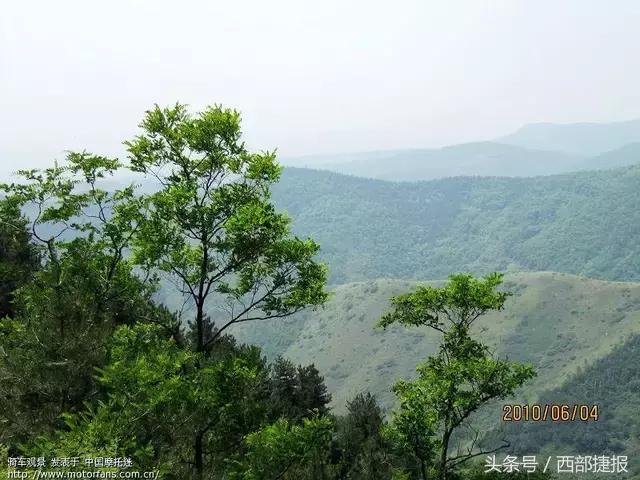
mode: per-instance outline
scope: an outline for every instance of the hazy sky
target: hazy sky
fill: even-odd
[[[186,102],[196,109],[215,102],[242,110],[247,143],[254,148],[277,148],[284,155],[431,146],[496,137],[529,122],[617,121],[640,117],[640,1],[539,0],[519,1],[386,0],[295,0],[157,1],[19,0],[3,2],[0,18],[0,159],[2,171],[29,163],[45,165],[66,149],[83,149],[112,154],[121,152],[121,141],[133,134],[144,110],[156,103]]]

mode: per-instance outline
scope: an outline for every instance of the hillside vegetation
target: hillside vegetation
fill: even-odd
[[[277,206],[290,213],[296,234],[316,238],[322,248],[322,256],[328,263],[333,284],[384,277],[399,278],[444,278],[452,272],[465,271],[480,273],[521,270],[558,271],[611,280],[640,280],[640,187],[640,165],[607,171],[587,172],[532,178],[478,178],[464,177],[412,183],[392,183],[305,169],[287,168],[272,193]]]
[[[616,345],[633,333],[640,333],[640,284],[599,281],[571,275],[548,272],[515,273],[507,277],[504,288],[514,293],[501,313],[487,315],[479,324],[479,334],[500,354],[513,360],[533,363],[539,376],[526,386],[524,396],[533,402],[541,392],[560,386],[580,369],[609,354]],[[282,322],[270,322],[234,330],[243,340],[261,344],[268,355],[282,354],[298,362],[313,360],[317,367],[326,374],[326,380],[337,408],[360,391],[368,390],[376,394],[388,408],[394,400],[389,388],[396,378],[410,376],[418,362],[434,352],[440,338],[422,329],[391,328],[385,332],[375,328],[375,323],[388,308],[388,298],[412,289],[417,283],[403,280],[379,279],[338,286],[334,289],[332,298],[324,309],[308,312]]]
[[[640,426],[637,419],[640,352],[640,283],[600,281],[551,271],[509,274],[503,287],[513,293],[502,312],[488,315],[478,323],[476,333],[503,358],[531,363],[539,374],[514,397],[504,402],[494,402],[475,415],[474,421],[489,432],[484,441],[493,445],[506,438],[514,455],[611,454],[628,455],[633,473],[639,465],[633,456],[640,447]],[[336,286],[331,300],[324,310],[309,312],[281,323],[267,323],[236,331],[240,337],[263,345],[269,356],[283,354],[297,362],[312,361],[323,372],[336,412],[342,412],[345,401],[364,391],[374,392],[388,413],[397,402],[390,388],[396,378],[413,378],[417,364],[436,351],[441,338],[425,328],[393,328],[383,331],[375,328],[376,321],[389,307],[388,298],[413,289],[417,283],[407,280],[380,279]],[[502,403],[598,404],[601,414],[600,421],[588,423],[501,423]]]

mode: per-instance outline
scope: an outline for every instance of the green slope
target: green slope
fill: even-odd
[[[277,205],[291,213],[295,232],[313,237],[322,245],[324,259],[328,262],[334,284],[384,277],[401,278],[443,278],[453,271],[472,271],[478,273],[510,270],[553,270],[612,280],[640,280],[640,184],[640,165],[607,171],[587,172],[532,178],[478,178],[462,177],[425,182],[399,183],[371,180],[306,169],[285,169],[281,182],[274,186],[273,195]]]
[[[499,354],[516,360],[534,363],[540,375],[525,389],[523,397],[531,401],[550,388],[559,387],[581,368],[609,354],[616,345],[633,333],[640,333],[640,284],[601,281],[559,273],[537,272],[508,275],[505,287],[514,293],[503,311],[480,320],[478,328],[484,338]],[[438,342],[438,336],[423,329],[394,328],[385,332],[374,329],[374,325],[388,305],[388,297],[412,289],[415,284],[409,281],[381,279],[372,281],[342,285],[335,288],[333,297],[325,309],[305,314],[287,321],[268,322],[236,329],[234,333],[244,340],[261,344],[270,355],[283,354],[295,361],[303,363],[314,362],[325,376],[338,410],[357,392],[367,390],[375,392],[388,407],[394,402],[389,388],[395,380],[412,375],[417,363],[434,351]]]

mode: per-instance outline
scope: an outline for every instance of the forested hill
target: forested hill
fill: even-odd
[[[273,197],[279,207],[288,211],[294,220],[296,234],[313,237],[321,244],[323,257],[329,264],[332,282],[339,283],[382,277],[411,278],[443,278],[455,271],[485,272],[516,270],[551,270],[613,280],[640,280],[640,165],[606,171],[586,172],[534,178],[461,177],[414,183],[397,183],[366,179],[307,169],[286,168],[279,183],[273,187]]]

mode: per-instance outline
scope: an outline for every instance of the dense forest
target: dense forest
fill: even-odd
[[[453,271],[468,271],[483,275],[493,271],[533,270],[550,270],[612,280],[636,281],[640,279],[640,245],[637,241],[640,218],[640,167],[636,165],[607,171],[585,172],[533,178],[479,178],[463,177],[411,183],[385,182],[305,169],[287,168],[283,173],[281,182],[274,186],[274,202],[292,215],[294,233],[313,236],[322,247],[322,257],[331,267],[331,283],[343,283],[383,277],[426,279],[443,279]]]
[[[488,403],[511,396],[537,375],[531,364],[501,359],[475,332],[486,316],[504,309],[512,294],[504,289],[502,274],[492,273],[482,277],[455,273],[439,285],[420,285],[394,296],[377,322],[377,329],[418,328],[438,336],[437,348],[419,362],[413,379],[398,379],[390,386],[397,400],[393,410],[386,415],[372,394],[362,391],[347,402],[341,416],[329,409],[331,398],[321,372],[312,364],[296,364],[283,357],[266,359],[258,346],[239,342],[232,334],[236,326],[282,321],[302,311],[322,307],[329,299],[326,265],[318,261],[319,243],[290,234],[290,219],[271,203],[270,192],[282,173],[273,153],[249,153],[241,141],[239,113],[215,106],[193,116],[180,104],[170,108],[155,108],[145,113],[140,135],[126,142],[129,157],[122,161],[82,152],[70,153],[66,162],[44,170],[22,170],[20,182],[2,185],[0,244],[0,439],[3,474],[12,475],[16,467],[34,474],[34,465],[18,461],[43,458],[42,472],[52,459],[67,459],[58,469],[81,473],[95,458],[126,459],[132,461],[90,466],[104,475],[132,468],[166,479],[437,479],[477,478],[482,475],[481,456],[503,450],[507,445],[481,443],[474,417]],[[133,185],[114,190],[102,189],[103,181],[126,167],[158,186],[145,194]],[[169,287],[184,300],[179,308],[158,301]]]

